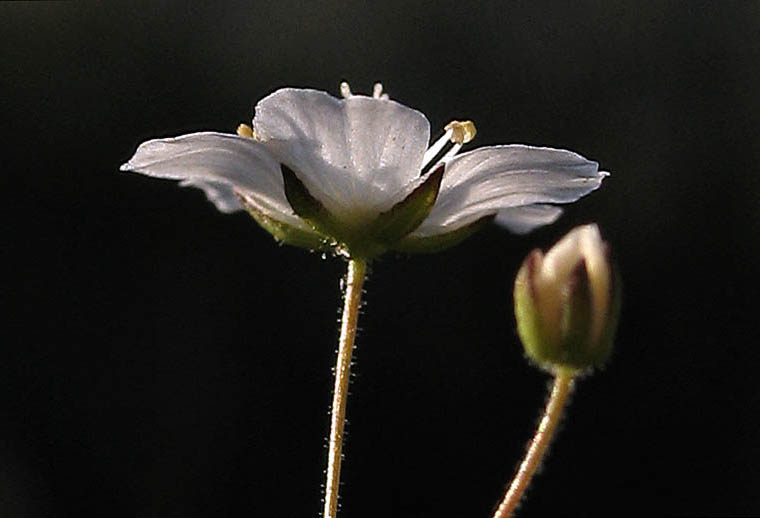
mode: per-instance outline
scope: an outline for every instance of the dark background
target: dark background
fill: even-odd
[[[0,368],[0,515],[17,517],[148,516],[318,516],[343,261],[277,245],[244,214],[222,215],[197,191],[117,170],[143,139],[208,129],[230,131],[252,117],[255,101],[281,86],[315,87],[337,94],[340,80],[365,93],[380,79],[392,98],[427,113],[435,136],[451,118],[471,118],[480,130],[475,145],[518,142],[574,149],[613,173],[600,190],[572,206],[555,225],[521,238],[490,227],[459,247],[434,256],[386,257],[374,263],[367,290],[352,397],[341,517],[488,517],[511,476],[536,422],[549,379],[523,360],[511,312],[511,282],[524,255],[535,246],[547,247],[576,224],[597,221],[616,256],[626,286],[616,353],[608,367],[581,382],[545,468],[533,486],[520,516],[588,515],[760,515],[760,474],[757,305],[759,264],[760,2],[281,2],[261,3],[7,4],[0,6],[0,120],[2,124],[2,254],[6,259]]]

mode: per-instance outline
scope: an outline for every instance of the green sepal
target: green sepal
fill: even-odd
[[[408,235],[393,245],[391,249],[399,252],[412,254],[427,253],[434,253],[445,250],[458,244],[466,239],[492,221],[494,217],[492,214],[481,218],[469,224],[446,233],[431,236],[419,237]]]
[[[552,370],[558,353],[557,340],[547,332],[551,329],[542,320],[537,303],[536,291],[534,281],[537,265],[542,253],[538,250],[533,250],[523,263],[516,277],[514,288],[514,309],[518,334],[521,340],[526,356],[533,362],[545,370]]]
[[[274,239],[281,243],[317,251],[328,251],[332,249],[332,245],[329,238],[314,231],[307,231],[276,219],[266,215],[261,211],[249,203],[240,195],[239,200],[245,209],[254,220],[266,231],[274,237]]]
[[[413,190],[405,199],[399,202],[386,212],[380,214],[367,231],[369,238],[375,241],[388,244],[396,243],[418,227],[429,214],[437,198],[444,172],[444,166],[442,163],[436,170],[429,174],[427,179]]]
[[[290,168],[281,163],[281,168],[284,185],[284,189],[286,197],[294,212],[318,233],[326,236],[337,237],[340,230],[341,225],[329,211],[324,206],[320,201],[314,198],[303,183]]]

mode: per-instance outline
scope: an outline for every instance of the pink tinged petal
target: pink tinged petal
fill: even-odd
[[[602,180],[608,173],[598,171],[598,164],[570,151],[521,145],[507,145],[482,148],[459,155],[446,161],[447,168],[437,203],[427,220],[415,232],[421,235],[434,235],[460,227],[489,214],[501,214],[504,210],[540,204],[573,202],[599,187]],[[547,209],[536,209],[521,212],[509,211],[499,219],[501,224],[509,228],[510,213],[519,215],[514,225],[518,232],[551,222],[559,215]],[[541,223],[542,216],[547,223]],[[530,219],[536,225],[530,226]]]
[[[355,95],[347,99],[338,99],[316,90],[286,88],[277,91],[257,103],[253,124],[258,139],[282,161],[293,170],[315,198],[337,217],[368,216],[387,210],[400,200],[405,186],[419,176],[423,156],[429,141],[429,123],[423,114],[393,101]]]
[[[232,201],[233,194],[238,193],[255,202],[257,208],[269,216],[302,227],[306,226],[292,211],[285,197],[279,163],[261,144],[249,138],[243,138],[236,135],[208,132],[200,132],[172,138],[150,140],[141,144],[131,159],[121,166],[121,170],[136,172],[150,176],[183,181],[182,185],[190,185],[202,188],[219,209],[226,212],[242,207]]]

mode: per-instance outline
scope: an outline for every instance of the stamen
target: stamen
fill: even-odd
[[[381,82],[380,84],[379,82],[374,84],[373,93],[373,98],[378,99],[382,98],[381,97],[383,88]]]
[[[440,159],[443,160],[450,158],[454,156],[458,153],[462,146],[463,145],[459,143],[455,143],[453,147]]]
[[[453,129],[447,129],[443,136],[436,141],[425,153],[423,157],[423,162],[422,166],[423,168],[432,160],[438,155],[443,148],[449,141],[453,133]]]
[[[256,134],[252,127],[246,124],[240,124],[237,128],[236,132],[239,136],[244,137],[256,139]]]
[[[445,126],[445,134],[433,144],[425,153],[423,157],[423,168],[427,166],[442,150],[446,144],[450,141],[453,145],[440,160],[451,158],[457,154],[464,144],[469,142],[476,136],[476,129],[473,121],[453,121]]]
[[[468,120],[469,121],[451,121],[444,129],[453,131],[451,141],[461,145],[462,144],[470,142],[476,135],[476,128],[473,122]]]
[[[349,84],[345,81],[340,84],[340,91],[342,96],[346,99],[350,98],[352,95]]]

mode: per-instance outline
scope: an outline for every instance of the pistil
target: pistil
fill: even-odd
[[[340,87],[340,92],[342,96],[346,99],[351,98],[352,94],[350,87],[348,83],[344,81],[345,82],[341,82]]]
[[[387,93],[383,93],[383,88],[382,84],[378,82],[374,84],[373,91],[373,98],[383,100],[387,100],[389,99],[389,95]]]

